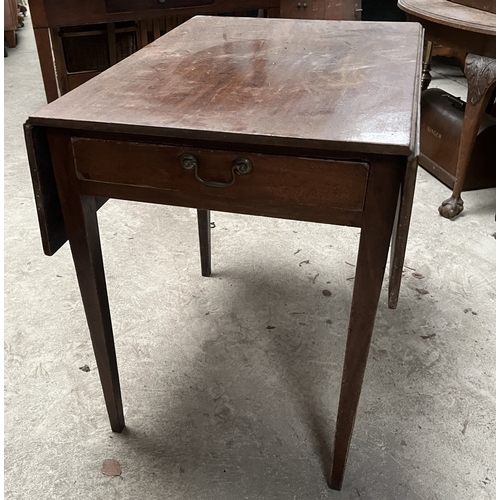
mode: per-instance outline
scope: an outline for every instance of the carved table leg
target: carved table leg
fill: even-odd
[[[424,46],[423,63],[423,71],[421,83],[421,89],[422,91],[427,89],[432,79],[430,72],[431,67],[430,62],[432,57],[433,43],[434,42],[426,41]]]
[[[335,435],[333,462],[329,486],[337,490],[341,489],[348,453],[369,352],[370,345],[383,279],[401,182],[401,178],[394,174],[394,164],[391,172],[387,165],[371,165],[363,215],[348,333],[341,387]],[[397,169],[400,173],[404,172],[404,167]]]
[[[463,209],[463,201],[460,196],[462,191],[467,169],[482,117],[495,87],[496,77],[496,60],[468,53],[465,63],[464,71],[468,82],[467,100],[457,162],[456,179],[454,184],[452,196],[444,201],[438,209],[440,214],[444,217],[450,219],[461,213]]]
[[[210,211],[197,209],[199,238],[201,262],[202,276],[210,277],[211,273],[211,240],[210,217]]]

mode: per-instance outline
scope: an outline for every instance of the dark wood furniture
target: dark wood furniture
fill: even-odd
[[[280,0],[280,17],[294,19],[342,20],[361,20],[362,11],[361,0],[344,0],[340,1],[326,0]]]
[[[419,163],[452,190],[456,181],[456,170],[465,109],[465,102],[438,88],[433,88],[422,91],[421,110],[421,127]],[[496,187],[496,120],[490,115],[484,112],[474,143],[469,161],[469,165],[463,183],[463,191]]]
[[[424,66],[423,89],[427,88],[430,81],[429,66],[433,42],[467,53],[464,70],[468,85],[467,100],[456,170],[456,179],[451,197],[443,201],[438,212],[444,217],[451,219],[463,211],[463,202],[461,194],[475,140],[478,132],[482,117],[495,89],[496,81],[496,15],[473,8],[454,3],[447,0],[398,0],[398,6],[407,13],[408,20],[421,23],[424,27],[427,44],[424,54]]]
[[[112,429],[118,433],[125,427],[96,215],[97,208],[107,197],[198,208],[203,276],[210,276],[210,210],[214,210],[360,227],[361,231],[337,422],[331,486],[340,490],[362,385],[391,236],[393,240],[389,284],[389,307],[396,308],[408,231],[417,164],[419,98],[423,31],[419,25],[403,23],[371,23],[216,17],[196,17],[28,118],[26,136],[45,253],[52,254],[69,238]]]
[[[496,13],[496,0],[447,0],[459,4],[478,9],[484,11],[492,13]]]
[[[16,48],[16,34],[15,32],[19,25],[18,16],[19,12],[17,4],[17,0],[4,0],[4,41],[8,48]]]
[[[98,63],[105,57],[104,66],[108,68],[118,61],[116,47],[121,43],[116,32],[124,28],[123,23],[127,24],[133,37],[133,49],[130,53],[134,52],[191,17],[195,15],[212,15],[229,12],[244,12],[256,9],[267,9],[271,16],[279,16],[280,0],[94,0],[29,0],[30,10],[47,102],[51,102],[69,91],[100,73],[103,69]],[[67,65],[71,50],[64,45],[69,36],[77,37],[82,49],[74,55],[76,59],[93,58],[94,68],[73,70]],[[97,50],[104,53],[93,56]],[[104,37],[104,44],[98,36]]]
[[[361,0],[345,0],[339,3],[328,0],[252,0],[41,0],[29,0],[30,9],[47,101],[51,102],[114,64],[187,20],[194,15],[212,15],[227,13],[242,15],[260,9],[268,17],[311,19],[335,19],[352,20],[361,18]]]

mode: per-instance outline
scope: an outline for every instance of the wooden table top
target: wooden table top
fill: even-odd
[[[494,36],[496,32],[496,15],[488,12],[451,2],[447,0],[398,0],[398,6],[407,13],[439,24],[462,30]]]
[[[212,140],[248,144],[336,149],[359,152],[409,155],[416,151],[416,116],[418,112],[423,30],[417,23],[390,23],[214,17],[197,16],[96,77],[32,115],[29,120],[30,124],[85,130]]]

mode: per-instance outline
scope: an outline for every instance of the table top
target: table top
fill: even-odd
[[[417,23],[390,23],[214,17],[197,16],[31,116],[30,124],[85,130],[209,140],[247,144],[335,149],[358,152],[411,155],[416,149],[416,117],[418,112],[423,30]]]
[[[496,32],[496,15],[488,12],[451,2],[447,0],[398,0],[398,6],[407,13],[439,24],[462,30],[494,36]]]

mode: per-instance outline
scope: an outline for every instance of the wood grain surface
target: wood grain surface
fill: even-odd
[[[405,23],[385,23],[213,17],[198,16],[31,116],[30,124],[134,134],[142,134],[280,146],[302,146],[384,154],[410,154],[414,151],[416,103],[414,91],[418,76],[423,34],[420,25]]]
[[[167,146],[129,142],[74,138],[72,142],[74,159],[79,178],[84,181],[104,182],[123,185],[148,187],[190,193],[199,204],[207,196],[224,197],[228,204],[237,205],[242,202],[258,202],[264,207],[270,200],[284,204],[362,211],[363,207],[369,168],[367,163],[291,157],[250,153]],[[202,180],[226,183],[231,180],[231,165],[238,157],[248,158],[253,163],[253,171],[247,175],[236,175],[234,184],[229,188],[215,189],[196,180],[192,171],[187,171],[180,166],[179,158],[184,154],[193,154],[199,163],[198,172]]]
[[[399,0],[398,5],[402,10],[409,14],[453,28],[494,36],[496,32],[496,15],[488,12],[454,3],[447,0]]]

